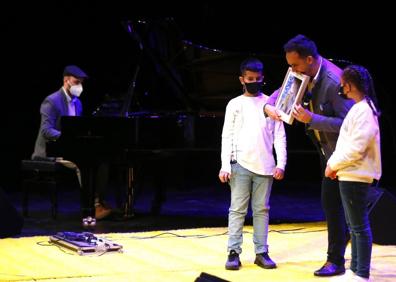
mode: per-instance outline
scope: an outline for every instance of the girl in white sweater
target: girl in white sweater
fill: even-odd
[[[351,235],[351,245],[352,253],[350,270],[341,278],[345,281],[369,281],[372,243],[372,235],[368,215],[368,190],[374,179],[379,180],[381,175],[380,134],[378,119],[379,114],[376,97],[371,76],[363,66],[352,65],[344,69],[341,80],[340,94],[354,100],[355,103],[348,113],[343,122],[337,142],[336,148],[329,160],[325,172],[325,176],[334,179],[338,177],[342,202],[347,222]]]

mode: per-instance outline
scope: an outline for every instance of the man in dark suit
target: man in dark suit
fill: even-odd
[[[341,274],[345,272],[344,259],[345,250],[348,239],[348,234],[340,196],[338,181],[323,177],[327,161],[335,149],[341,125],[347,113],[353,104],[353,100],[348,100],[341,98],[338,94],[340,82],[341,69],[318,54],[316,45],[313,41],[302,35],[298,35],[290,40],[284,45],[284,50],[286,54],[286,60],[293,71],[307,75],[311,78],[308,87],[310,100],[305,99],[307,109],[301,105],[297,105],[293,110],[293,115],[296,120],[305,124],[307,132],[317,149],[319,153],[323,171],[321,189],[321,199],[327,222],[328,236],[327,262],[313,274],[317,276],[331,276]],[[277,90],[270,98],[264,106],[264,112],[273,119],[279,120],[280,117],[274,105],[279,94]]]
[[[41,105],[40,111],[41,115],[41,123],[36,142],[32,159],[47,159],[46,146],[48,142],[57,140],[61,134],[61,116],[80,116],[82,113],[82,104],[79,98],[83,90],[82,84],[88,77],[86,73],[77,66],[73,65],[65,66],[63,74],[63,86],[57,91],[45,98]],[[96,186],[95,213],[95,219],[101,219],[109,215],[111,210],[103,205],[100,194],[105,189],[101,186],[107,185],[107,179],[103,179],[103,175],[107,175],[108,167],[104,163],[98,166]],[[57,160],[67,167],[76,171],[81,186],[81,179],[78,167],[73,162],[62,160]]]

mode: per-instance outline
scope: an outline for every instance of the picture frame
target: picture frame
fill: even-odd
[[[283,83],[276,101],[275,106],[283,121],[291,125],[293,122],[294,118],[292,115],[292,111],[294,107],[297,103],[301,103],[302,98],[308,85],[310,77],[306,75],[292,71],[292,67],[289,67],[284,79]]]

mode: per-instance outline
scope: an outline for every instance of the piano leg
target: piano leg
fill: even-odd
[[[127,172],[127,200],[125,206],[124,213],[124,217],[126,218],[130,218],[134,216],[133,201],[134,203],[134,168],[132,167],[128,167]]]
[[[159,215],[161,211],[162,205],[165,200],[166,196],[166,192],[165,194],[166,189],[164,177],[161,172],[161,174],[157,176],[157,180],[155,183],[155,188],[154,186],[155,191],[153,201],[152,199],[151,214],[155,215]]]
[[[95,218],[94,195],[94,176],[95,168],[91,167],[82,167],[81,170],[82,190],[81,188],[81,200],[82,214],[83,218],[89,217]]]

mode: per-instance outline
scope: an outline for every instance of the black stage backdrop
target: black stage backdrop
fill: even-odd
[[[83,7],[78,3],[66,2],[51,7],[23,6],[4,11],[2,39],[2,132],[1,145],[2,165],[0,180],[3,187],[8,188],[18,187],[20,159],[30,158],[39,125],[39,108],[43,98],[61,87],[63,66],[70,64],[77,64],[88,73],[91,78],[85,83],[82,98],[85,114],[89,115],[108,97],[122,98],[130,85],[136,65],[140,63],[142,68],[137,81],[137,91],[143,110],[181,110],[183,105],[169,87],[162,88],[161,79],[147,56],[139,56],[139,46],[135,38],[129,35],[126,28],[129,21],[140,34],[147,47],[153,47],[155,53],[182,78],[188,93],[196,95],[207,95],[195,89],[207,89],[210,93],[206,100],[196,96],[199,110],[222,112],[228,100],[241,92],[237,79],[240,60],[252,55],[261,58],[265,63],[266,89],[267,94],[280,86],[287,68],[282,47],[287,40],[299,33],[307,35],[317,43],[320,54],[327,58],[337,59],[341,66],[348,61],[366,66],[373,75],[383,113],[382,118],[383,186],[396,187],[391,167],[396,156],[395,127],[395,98],[393,86],[393,34],[394,18],[388,7],[370,7],[365,11],[349,10],[337,5],[316,11],[303,8],[256,8],[254,3],[241,3],[226,7],[222,4],[193,3],[173,4],[133,4],[91,4]],[[292,180],[319,179],[318,159],[301,125],[287,126],[288,135],[289,161],[287,177]],[[212,49],[222,50],[232,58],[223,60],[221,70],[225,72],[224,76],[197,74],[190,71],[198,66],[190,60],[204,53],[221,55]],[[209,162],[214,163],[207,173],[207,180],[216,183],[220,157],[216,155]],[[305,166],[296,165],[299,158],[304,160]],[[211,62],[200,69],[211,68]]]

